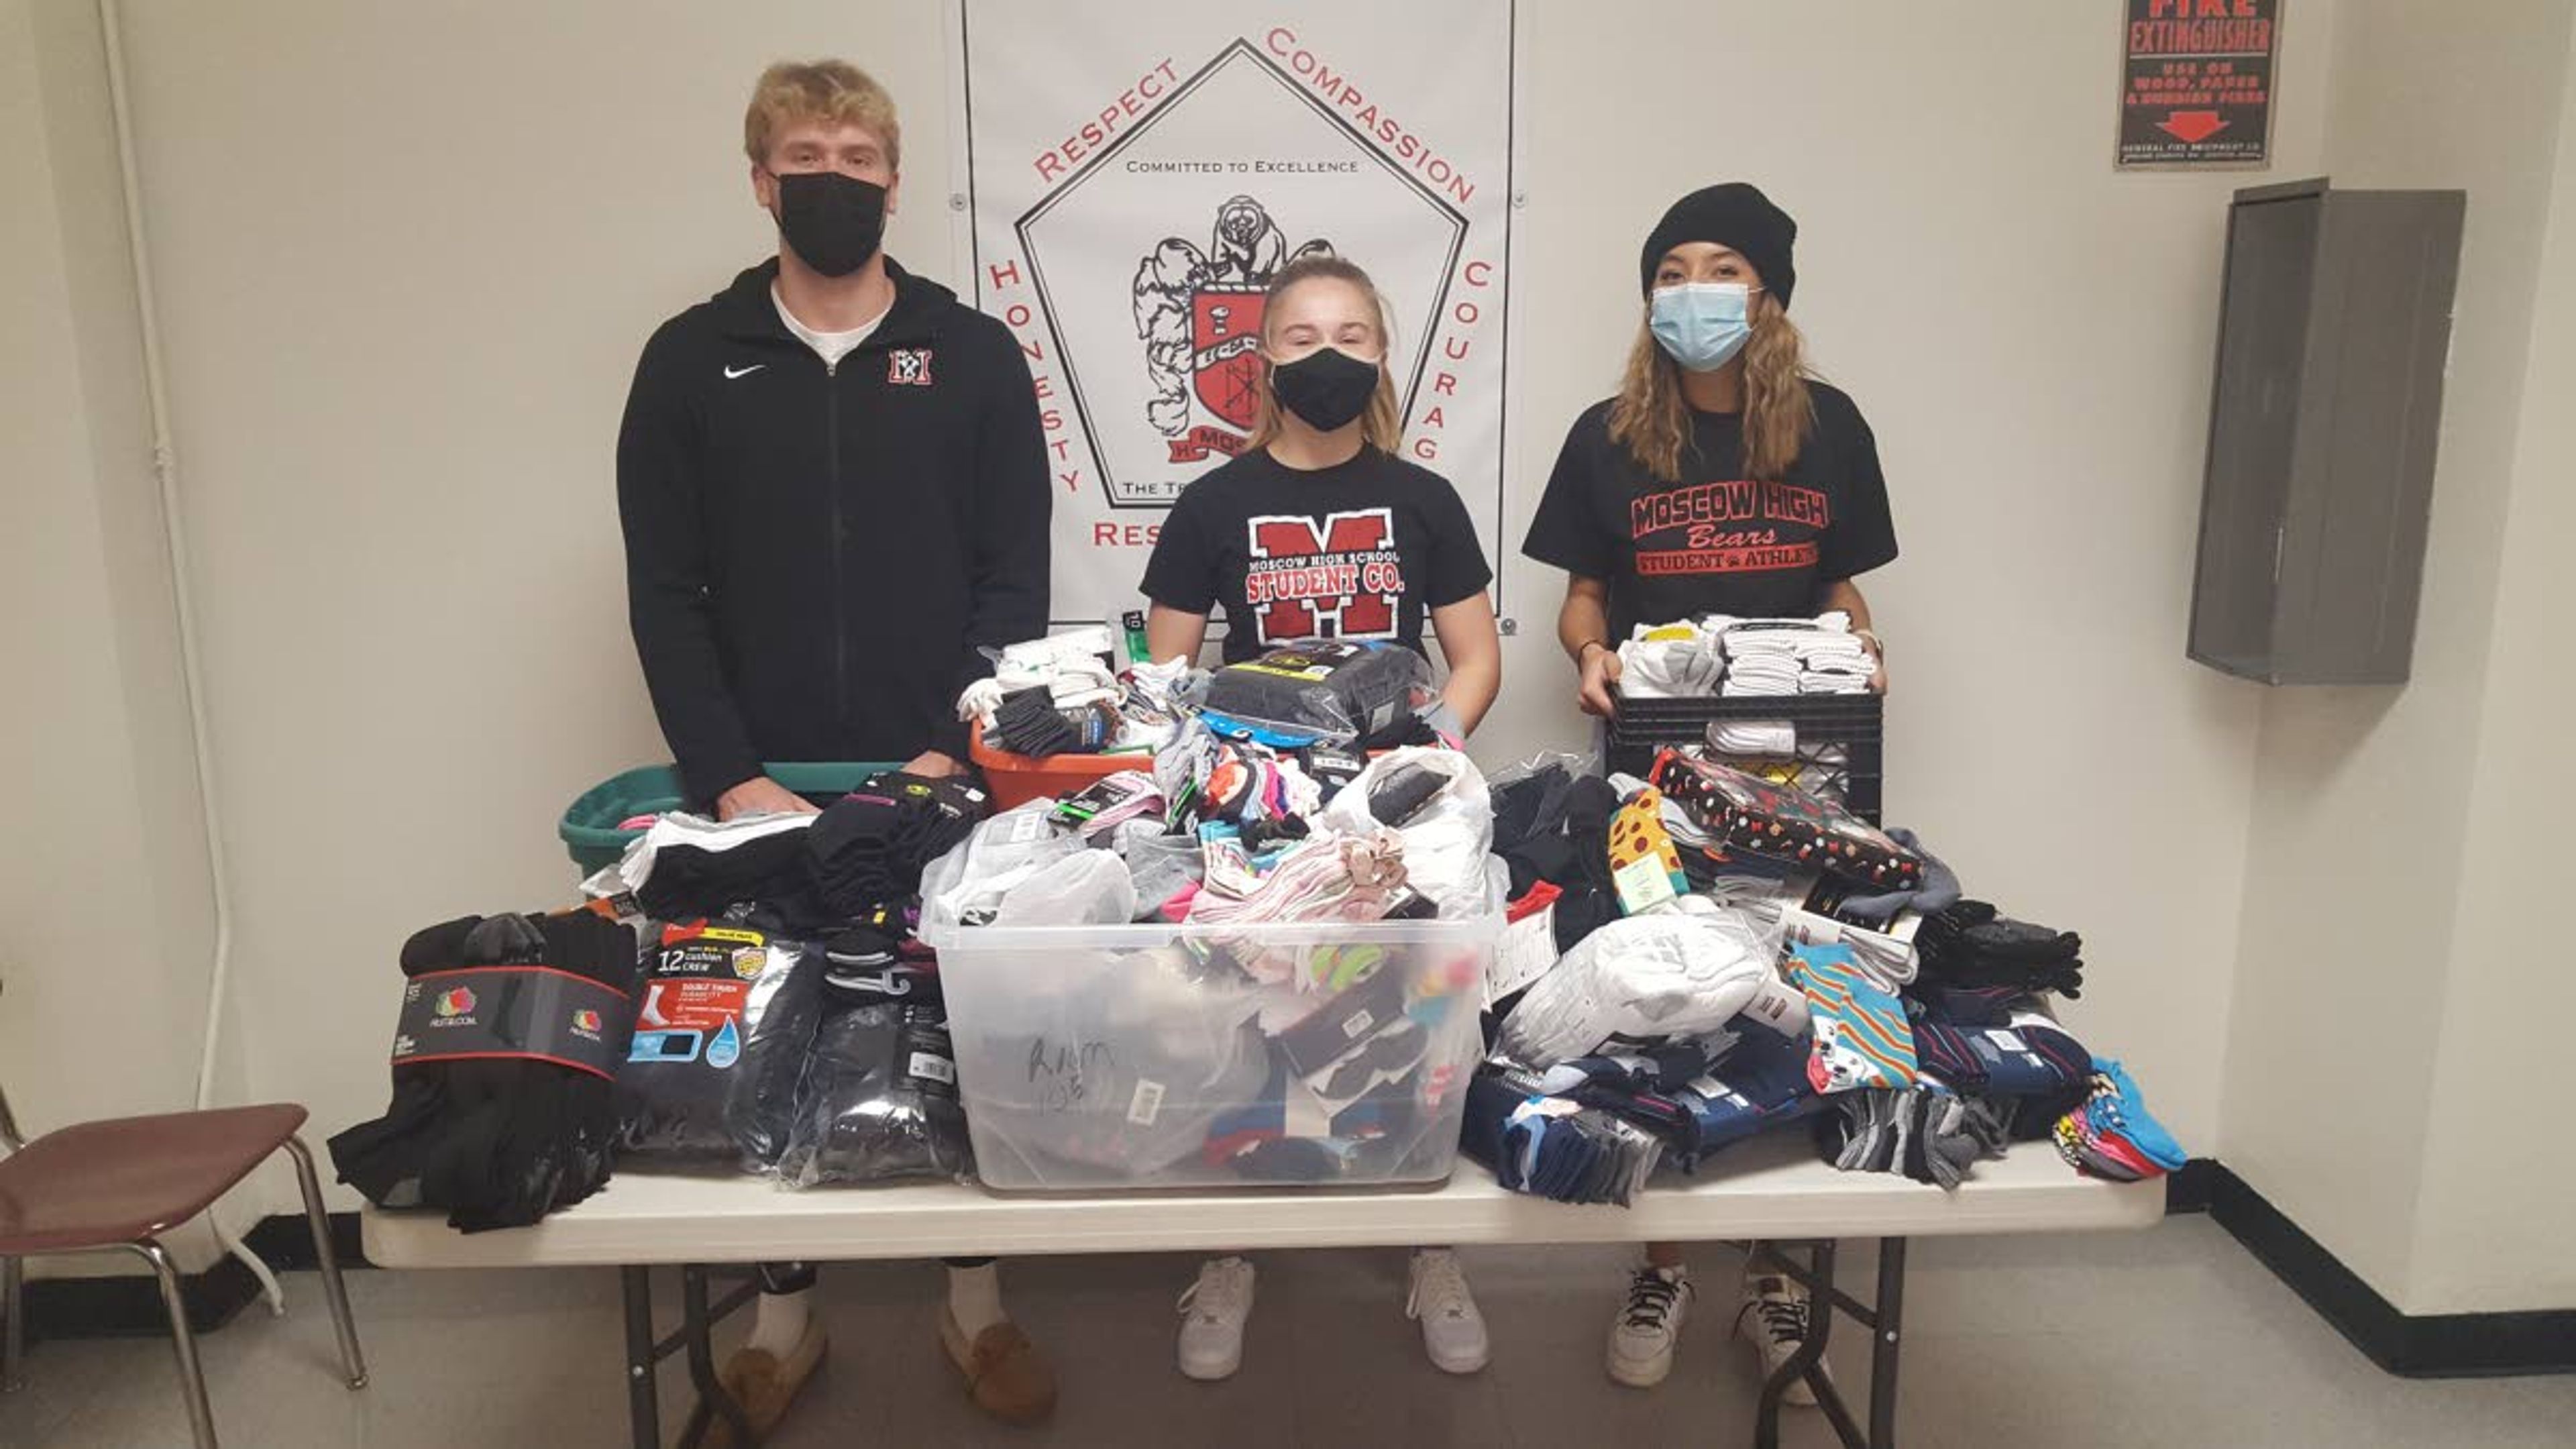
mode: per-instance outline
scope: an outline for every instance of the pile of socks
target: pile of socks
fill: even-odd
[[[1952,1091],[2014,1103],[2014,1134],[2026,1141],[2048,1136],[2062,1115],[2082,1102],[2092,1086],[2092,1054],[2049,1017],[2029,1005],[1963,1022],[1939,999],[1910,994],[1905,1003],[1914,1025],[1914,1054],[1926,1075]]]
[[[1487,1067],[1468,1083],[1461,1150],[1492,1169],[1503,1188],[1568,1203],[1629,1205],[1645,1185],[1661,1158],[1662,1144],[1655,1135],[1616,1116],[1543,1094],[1535,1077],[1521,1069]]]
[[[882,907],[899,906],[917,894],[925,866],[964,840],[987,812],[987,798],[982,790],[958,779],[927,779],[897,771],[878,774],[823,811],[806,835],[815,887],[825,905],[841,920],[860,920]]]
[[[379,1206],[445,1209],[452,1227],[470,1232],[531,1224],[548,1212],[580,1201],[607,1183],[616,1118],[610,1081],[581,1069],[530,1058],[403,1063],[394,1067],[392,1099],[385,1115],[332,1136],[328,1145],[339,1178]],[[629,927],[587,910],[558,916],[465,917],[421,930],[404,945],[399,963],[406,979],[478,966],[537,965],[593,980],[630,997],[636,987],[637,943]]]
[[[1556,947],[1561,952],[1569,950],[1600,926],[1620,916],[1610,875],[1607,834],[1621,801],[1612,786],[1596,775],[1579,774],[1560,763],[1550,763],[1528,774],[1494,784],[1489,791],[1493,817],[1492,852],[1508,867],[1510,897],[1518,901],[1543,882],[1558,889],[1552,912]],[[1668,828],[1675,812],[1666,810]]]
[[[2084,1174],[2125,1182],[2139,1181],[2180,1169],[2187,1161],[2185,1152],[2165,1128],[2148,1113],[2141,1093],[2117,1060],[2094,1057],[2086,1099],[2057,1120],[2052,1137],[2062,1157]]]
[[[584,893],[596,899],[632,894],[642,914],[661,921],[721,915],[732,906],[748,902],[774,903],[795,914],[814,908],[806,833],[817,817],[802,813],[747,816],[724,822],[675,811],[658,818],[644,834],[628,846],[620,861],[584,882]]]
[[[1094,627],[1011,645],[1002,650],[993,676],[970,683],[957,702],[958,719],[980,721],[989,735],[994,732],[998,713],[1010,698],[1025,695],[1036,696],[1050,711],[1079,712],[1101,704],[1115,704],[1126,692],[1111,671],[1111,642],[1104,628]]]
[[[985,726],[984,739],[996,748],[1024,756],[1041,757],[1063,754],[1100,753],[1115,739],[1121,724],[1115,706],[1103,700],[1068,709],[1057,707],[1046,688],[1028,688],[1003,696]]]
[[[2007,988],[2020,993],[2055,992],[2071,998],[2080,997],[2082,980],[2081,939],[2077,934],[2002,917],[1991,903],[1962,899],[1944,909],[1928,913],[1915,941],[1924,976],[1943,985],[1973,988]]]
[[[1920,1083],[1902,1090],[1870,1089],[1836,1098],[1837,1112],[1818,1121],[1819,1151],[1840,1170],[1890,1172],[1953,1191],[1965,1181],[1977,1160],[2002,1156],[2009,1139],[2010,1108],[1973,1097],[1964,1097]]]
[[[1850,616],[1844,611],[1830,611],[1813,619],[1740,619],[1727,621],[1720,638],[1726,661],[1722,694],[1731,697],[1866,693],[1875,664],[1863,639],[1850,632]]]
[[[1828,1101],[1813,1090],[1806,1073],[1813,1040],[1749,1025],[1738,1035],[1662,1048],[1649,1058],[1593,1057],[1566,1063],[1539,1078],[1552,1094],[1617,1115],[1655,1134],[1664,1142],[1664,1159],[1688,1172],[1719,1149],[1825,1109]]]

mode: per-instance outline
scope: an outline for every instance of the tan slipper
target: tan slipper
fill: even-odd
[[[753,1432],[755,1443],[764,1440],[785,1416],[793,1400],[821,1363],[829,1342],[819,1317],[809,1321],[796,1346],[784,1360],[765,1350],[743,1348],[730,1357],[718,1372],[718,1382],[740,1407]],[[750,1449],[737,1443],[730,1424],[720,1415],[713,1417],[703,1443],[707,1449]]]
[[[1042,1422],[1051,1415],[1057,1396],[1053,1372],[1035,1346],[1015,1325],[1005,1322],[984,1328],[970,1344],[947,1306],[941,1306],[939,1324],[941,1343],[963,1378],[973,1400],[986,1414],[1008,1424],[1027,1426]]]

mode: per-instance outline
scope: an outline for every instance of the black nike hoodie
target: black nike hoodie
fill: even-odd
[[[763,760],[903,761],[930,747],[963,758],[966,738],[952,708],[962,687],[991,668],[977,650],[1043,635],[1048,621],[1051,487],[1031,373],[1004,326],[888,262],[896,300],[869,340],[831,369],[783,324],[772,296],[776,259],[743,272],[726,290],[664,323],[646,344],[633,381],[616,452],[631,624],[653,705],[692,798],[701,804],[758,774]]]

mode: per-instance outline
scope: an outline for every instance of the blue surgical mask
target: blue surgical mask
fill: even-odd
[[[1658,288],[1651,298],[1650,328],[1661,347],[1688,371],[1705,372],[1720,369],[1742,349],[1751,334],[1748,319],[1750,287],[1737,282],[1679,283]]]

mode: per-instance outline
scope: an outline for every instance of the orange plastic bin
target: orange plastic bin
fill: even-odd
[[[1154,755],[1140,751],[1115,754],[1062,754],[1035,758],[986,746],[980,722],[972,727],[970,759],[983,773],[996,810],[1008,810],[1035,799],[1070,795],[1105,777],[1128,771],[1153,772]]]

